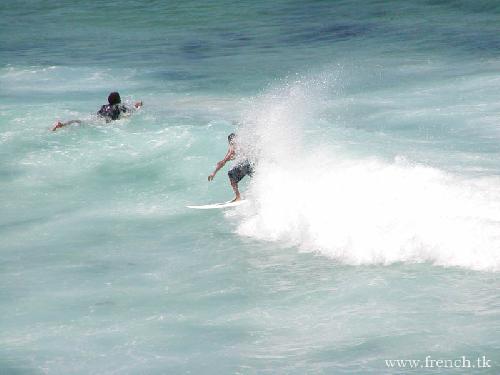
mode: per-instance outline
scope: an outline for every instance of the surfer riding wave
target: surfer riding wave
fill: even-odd
[[[235,198],[230,202],[235,202],[241,200],[241,196],[238,187],[238,183],[247,175],[252,176],[254,172],[254,163],[249,160],[249,158],[245,157],[238,144],[235,132],[228,135],[228,150],[224,158],[216,164],[216,168],[208,177],[208,181],[212,181],[219,170],[230,160],[234,161],[233,167],[228,171],[228,175],[231,186],[235,194]]]

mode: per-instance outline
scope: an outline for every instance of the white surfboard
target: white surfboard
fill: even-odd
[[[232,202],[228,201],[228,202],[219,203],[204,205],[189,205],[185,207],[187,207],[193,209],[200,209],[204,210],[209,209],[220,209],[238,206],[247,202],[246,200],[238,200],[240,201]]]

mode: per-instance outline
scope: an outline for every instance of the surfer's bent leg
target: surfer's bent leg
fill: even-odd
[[[228,171],[229,180],[235,194],[235,199],[234,197],[233,202],[241,199],[240,194],[238,188],[238,184],[244,176],[249,175],[251,176],[253,171],[251,166],[249,162],[245,162],[247,163],[240,164],[234,167]]]
[[[235,197],[231,202],[239,201],[241,198],[238,188],[238,183],[230,179],[231,187],[232,187],[235,194]]]

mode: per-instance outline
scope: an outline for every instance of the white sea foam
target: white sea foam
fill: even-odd
[[[348,264],[390,264],[396,262],[430,262],[437,265],[466,267],[471,269],[497,271],[500,267],[500,177],[477,178],[456,175],[432,167],[409,162],[402,156],[390,161],[373,158],[354,158],[333,153],[328,140],[316,140],[313,146],[304,146],[306,123],[321,115],[322,90],[324,83],[316,83],[303,82],[275,90],[255,100],[240,132],[257,145],[253,149],[259,160],[257,172],[246,194],[254,203],[238,209],[238,233],[245,236],[297,246],[306,251],[315,251]]]
[[[93,68],[53,66],[46,67],[40,66],[22,67],[16,67],[8,66],[4,68],[0,68],[0,82],[4,91],[10,93],[28,92],[29,93],[52,92],[50,93],[58,92],[79,91],[77,92],[100,90],[108,91],[112,87],[119,87],[122,89],[131,88],[130,82],[136,73],[135,69],[105,69],[97,70]]]

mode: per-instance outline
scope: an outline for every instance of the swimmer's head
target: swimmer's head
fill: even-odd
[[[121,99],[120,96],[118,92],[113,92],[109,94],[108,99],[108,103],[111,105],[113,105],[121,103]]]
[[[232,133],[228,135],[228,143],[231,144],[234,140],[236,136],[236,134],[234,133]]]

